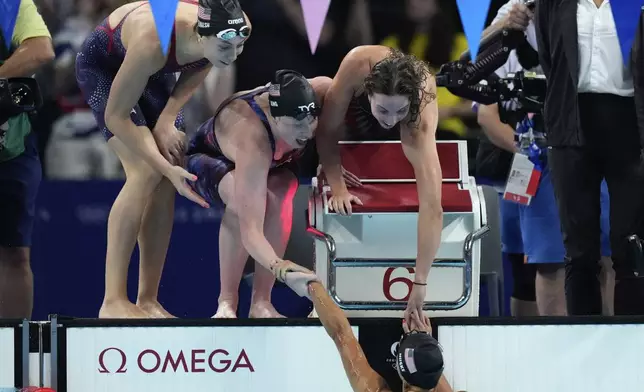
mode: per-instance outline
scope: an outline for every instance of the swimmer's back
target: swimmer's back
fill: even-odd
[[[278,167],[299,157],[303,149],[289,151],[280,155],[276,151],[276,140],[265,112],[256,98],[260,97],[268,91],[268,86],[262,86],[255,89],[239,92],[226,99],[219,107],[214,116],[201,125],[191,140],[187,154],[203,153],[213,157],[224,157],[234,163],[239,145],[243,145],[243,138],[248,138],[250,132],[261,134],[269,144],[273,154],[272,167]]]
[[[233,163],[235,159],[236,145],[234,138],[248,136],[248,132],[258,132],[261,126],[270,132],[270,127],[267,122],[265,115],[254,98],[267,91],[267,87],[259,87],[255,89],[239,92],[234,94],[221,103],[214,115],[200,126],[191,140],[187,154],[203,153],[212,156],[223,155]],[[246,129],[242,131],[238,129],[240,123]]]

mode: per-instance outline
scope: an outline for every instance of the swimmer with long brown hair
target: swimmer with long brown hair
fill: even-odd
[[[354,392],[388,392],[392,391],[383,377],[371,368],[345,314],[332,299],[317,277],[312,271],[299,267],[297,271],[285,269],[277,271],[277,279],[284,282],[299,295],[309,297],[322,324],[336,345],[341,357],[344,368]],[[441,348],[438,342],[432,335],[431,325],[427,316],[412,310],[410,314],[410,322],[402,321],[403,331],[396,354],[396,367],[403,386],[403,392],[454,392],[443,374],[443,357]]]
[[[413,168],[416,177],[419,203],[418,230],[418,249],[414,282],[405,313],[405,320],[410,325],[412,311],[422,314],[426,293],[427,277],[440,243],[443,213],[441,199],[442,174],[436,146],[436,133],[438,118],[435,79],[426,63],[413,56],[382,46],[361,46],[353,49],[345,57],[327,93],[316,136],[320,160],[333,194],[329,199],[329,209],[344,215],[351,214],[351,203],[363,204],[360,200],[348,190],[343,177],[338,140],[384,140],[400,139],[403,151]]]

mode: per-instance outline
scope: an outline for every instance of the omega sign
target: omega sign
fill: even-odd
[[[148,374],[157,373],[201,373],[210,372],[219,373],[243,371],[253,373],[255,370],[244,348],[238,353],[231,353],[227,350],[218,348],[213,350],[197,349],[174,352],[169,351],[161,352],[151,349],[142,350],[136,357],[135,371]],[[133,364],[127,354],[122,349],[115,347],[103,349],[98,356],[98,372],[105,374],[121,374],[131,372]]]

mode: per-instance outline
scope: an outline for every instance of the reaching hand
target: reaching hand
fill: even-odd
[[[422,317],[423,313],[423,308],[425,300],[426,294],[426,286],[422,285],[414,284],[412,288],[408,302],[407,307],[404,314],[404,318],[407,324],[411,325],[414,315],[417,317]]]
[[[197,180],[196,176],[190,173],[180,166],[173,166],[165,175],[172,183],[180,195],[185,197],[204,208],[209,208],[208,203],[200,196],[187,184],[186,179],[193,182]]]
[[[352,211],[352,203],[355,203],[359,205],[363,205],[362,201],[357,197],[348,192],[338,194],[334,194],[329,198],[328,202],[328,206],[330,211],[334,211],[342,215],[351,215]]]
[[[294,263],[292,261],[279,259],[274,261],[271,265],[270,270],[275,276],[277,280],[283,283],[287,283],[285,281],[287,273],[291,272],[312,273],[309,269]]]
[[[431,324],[429,318],[425,315],[417,315],[414,311],[414,316],[412,316],[412,320],[410,324],[403,318],[402,323],[403,333],[408,333],[412,331],[419,331],[426,332],[430,334],[432,333],[432,329]]]
[[[509,12],[504,19],[504,27],[509,29],[522,31],[526,30],[530,22],[533,18],[533,13],[525,4],[521,3],[514,3]]]
[[[305,272],[287,272],[285,276],[285,284],[301,297],[306,297],[310,299],[309,284],[314,281],[318,281],[319,283],[319,278],[311,271]]]
[[[182,165],[186,147],[185,144],[185,134],[177,129],[173,123],[159,122],[155,127],[152,133],[161,154],[171,163],[175,165]]]

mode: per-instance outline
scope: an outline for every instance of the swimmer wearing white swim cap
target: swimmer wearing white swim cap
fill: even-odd
[[[340,354],[346,373],[354,392],[392,392],[384,378],[374,371],[369,364],[359,343],[352,330],[349,322],[344,313],[331,298],[326,290],[313,272],[298,266],[297,270],[285,269],[278,272],[278,279],[283,281],[299,295],[310,298],[321,322],[329,335],[333,339]],[[441,347],[433,336],[429,319],[421,313],[411,311],[410,322],[402,321],[403,331],[396,354],[396,367],[403,386],[403,392],[454,392],[443,375],[443,357]]]
[[[236,60],[251,32],[251,25],[237,0],[179,0],[167,53],[163,53],[150,3],[146,1],[131,2],[116,9],[88,36],[76,58],[76,76],[79,87],[92,110],[109,146],[119,158],[125,170],[126,181],[111,210],[108,222],[105,295],[99,314],[100,318],[173,318],[158,302],[157,295],[172,228],[175,191],[206,209],[207,203],[185,183],[196,179],[181,166],[185,150],[184,120],[182,108],[213,67],[226,67]],[[137,240],[141,253],[141,270],[137,303],[133,304],[128,299],[126,287],[129,264]]]
[[[419,204],[418,223],[418,246],[414,282],[404,319],[410,324],[412,309],[418,314],[422,313],[426,292],[427,277],[439,246],[442,229],[442,174],[436,146],[436,133],[438,118],[435,79],[426,63],[413,56],[382,46],[359,46],[350,51],[343,60],[326,97],[317,135],[317,146],[322,166],[332,191],[328,203],[329,209],[344,215],[352,213],[352,203],[362,204],[358,197],[349,192],[343,178],[338,140],[401,140],[403,152],[413,168],[416,178]]]

